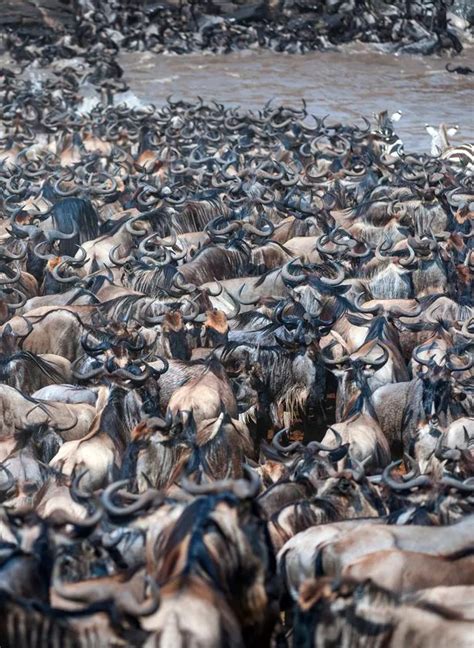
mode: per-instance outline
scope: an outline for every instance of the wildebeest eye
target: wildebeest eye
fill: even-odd
[[[340,491],[344,493],[349,491],[351,488],[351,484],[349,480],[345,479],[341,479],[338,484],[338,488]]]

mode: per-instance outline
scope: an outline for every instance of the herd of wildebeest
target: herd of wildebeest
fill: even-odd
[[[310,51],[333,49],[355,41],[373,44],[387,52],[428,55],[448,51],[455,55],[461,53],[466,40],[473,37],[474,10],[470,0],[162,0],[75,0],[72,4],[61,0],[38,0],[30,4],[21,0],[23,8],[36,11],[34,15],[15,17],[19,11],[13,2],[3,8],[4,19],[0,21],[0,32],[4,33],[6,46],[17,61],[40,61],[44,64],[76,56],[94,57],[100,51],[117,54],[121,51],[144,51],[158,53],[187,54],[197,52],[223,54],[250,48],[302,54]]]
[[[305,106],[264,105],[259,111],[244,111],[214,102],[169,100],[160,107],[117,104],[110,88],[107,101],[80,112],[80,70],[67,67],[35,87],[8,69],[1,70],[0,227],[0,644],[2,648],[124,646],[175,648],[369,646],[400,647],[471,646],[474,632],[474,468],[472,271],[473,147],[448,144],[455,127],[430,125],[432,154],[407,153],[395,131],[400,112],[342,123],[309,115]]]

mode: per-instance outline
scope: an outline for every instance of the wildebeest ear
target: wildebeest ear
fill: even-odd
[[[329,451],[329,457],[330,461],[335,463],[339,461],[344,458],[347,454],[349,450],[350,445],[351,444],[347,443],[342,445],[338,448],[330,452]]]

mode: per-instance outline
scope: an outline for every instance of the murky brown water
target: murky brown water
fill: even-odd
[[[457,141],[474,141],[474,77],[447,73],[444,67],[448,59],[389,55],[352,46],[348,52],[316,52],[302,56],[294,56],[264,51],[244,51],[222,56],[203,55],[171,56],[158,56],[148,53],[125,53],[119,59],[125,70],[125,77],[132,91],[142,101],[161,104],[171,92],[175,98],[193,99],[199,96],[246,108],[258,108],[271,98],[280,101],[294,102],[305,96],[310,112],[321,116],[327,114],[345,121],[352,121],[362,114],[369,116],[376,111],[402,109],[403,117],[396,127],[404,141],[407,150],[429,151],[430,139],[423,128],[425,123],[436,125],[442,122],[459,125],[461,129]],[[454,64],[474,66],[474,46],[454,60]]]

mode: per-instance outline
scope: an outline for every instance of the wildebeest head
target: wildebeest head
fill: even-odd
[[[52,295],[67,290],[69,286],[67,283],[62,283],[58,281],[53,271],[57,272],[62,263],[62,258],[59,256],[54,256],[47,261],[44,271],[42,286],[42,295]]]
[[[19,343],[21,339],[13,330],[9,323],[3,329],[0,335],[0,354],[7,356],[13,353],[17,350]]]
[[[385,346],[372,342],[365,344],[355,352],[351,354],[343,351],[341,356],[336,352],[338,343],[334,342],[322,352],[323,361],[333,372],[338,380],[338,391],[337,396],[338,400],[337,411],[338,421],[349,415],[353,408],[361,398],[367,398],[370,394],[369,380],[386,364],[389,358],[389,352]]]
[[[157,580],[161,583],[169,582],[172,578],[182,574],[182,578],[196,576],[201,577],[222,592],[241,624],[244,633],[255,640],[255,636],[267,635],[275,621],[275,602],[278,590],[274,569],[275,559],[265,523],[252,503],[251,487],[243,489],[239,497],[222,485],[211,483],[202,487],[204,495],[206,490],[214,494],[198,498],[187,507],[173,527],[160,541],[154,551],[157,558]],[[239,492],[240,487],[239,480],[233,489]],[[231,483],[227,482],[228,489],[233,488]]]
[[[226,343],[229,327],[225,313],[222,311],[214,308],[206,312],[207,317],[204,324],[202,337],[204,345],[205,346],[215,347]]]
[[[315,343],[311,343],[307,346],[291,343],[285,348],[280,345],[268,346],[254,346],[250,344],[227,344],[223,352],[222,362],[233,378],[247,371],[247,377],[251,372],[251,379],[247,381],[248,396],[252,390],[258,390],[259,402],[264,397],[266,403],[273,403],[271,415],[279,425],[283,423],[277,411],[288,411],[291,418],[304,409],[310,396],[316,400],[324,394],[325,387],[324,376],[324,368],[320,362],[318,348]]]
[[[265,378],[259,362],[250,362],[250,354],[247,350],[225,361],[226,372],[230,379],[235,396],[238,403],[239,413],[249,412],[254,420],[260,412],[270,406],[270,402],[266,390]]]
[[[446,417],[449,411],[454,409],[462,410],[456,401],[465,399],[465,393],[456,394],[456,383],[452,378],[449,372],[444,368],[432,362],[429,371],[423,371],[418,374],[423,384],[422,406],[426,418],[437,415],[442,423],[446,421]]]
[[[167,357],[183,360],[189,360],[191,357],[191,348],[182,313],[178,310],[166,312],[162,326],[163,348]]]
[[[312,441],[305,445],[298,441],[285,446],[281,443],[282,436],[287,430],[282,430],[275,434],[272,440],[272,447],[276,450],[287,467],[290,480],[297,482],[309,482],[314,488],[318,488],[325,479],[334,474],[334,465],[341,461],[347,453],[349,448],[348,444],[342,444],[342,438],[335,430],[336,440],[336,447],[327,447],[316,441]]]
[[[237,420],[233,419],[223,411],[218,417],[201,420],[197,426],[190,411],[182,411],[175,418],[175,423],[172,427],[172,433],[180,447],[186,447],[190,453],[189,463],[187,468],[188,474],[192,472],[213,480],[227,478],[235,479],[242,477],[242,467],[245,457],[254,454],[248,430],[244,424]]]
[[[342,645],[348,642],[359,645],[364,645],[369,641],[375,645],[383,645],[393,630],[389,610],[397,604],[394,596],[368,583],[359,585],[348,583],[337,583],[325,578],[306,581],[301,585],[295,619],[294,641],[298,645],[304,645],[312,648],[322,645]]]
[[[341,518],[346,519],[362,517],[375,517],[383,515],[387,512],[384,504],[377,491],[364,474],[362,467],[358,465],[353,469],[346,469],[337,473],[335,472],[318,487],[317,498],[330,501],[341,514]]]
[[[36,455],[40,461],[46,464],[54,457],[63,443],[62,437],[53,429],[49,427],[47,423],[42,423],[33,428],[31,436],[31,441]]]

